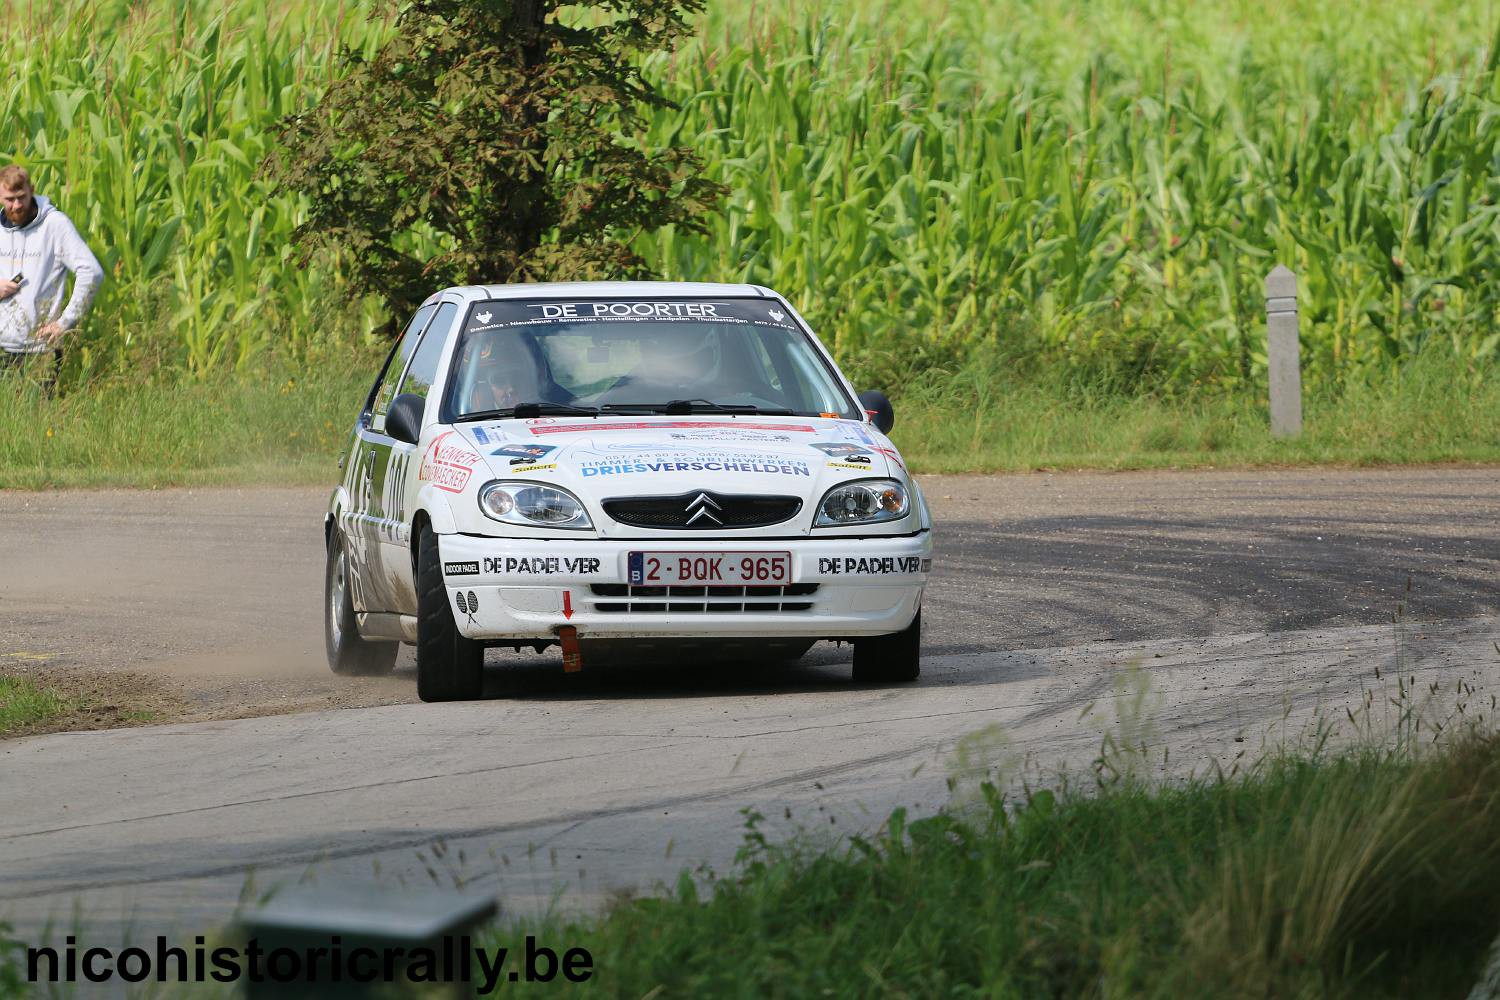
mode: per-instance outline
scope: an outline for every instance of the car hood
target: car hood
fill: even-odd
[[[908,478],[892,442],[869,425],[858,421],[818,418],[694,416],[686,417],[541,418],[455,425],[453,430],[487,465],[488,478],[537,481],[565,487],[595,510],[599,501],[618,497],[675,495],[697,489],[729,494],[798,496],[810,507],[831,487],[842,481],[876,477]]]

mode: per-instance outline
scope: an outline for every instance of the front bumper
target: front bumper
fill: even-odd
[[[662,541],[632,540],[510,539],[451,534],[438,538],[446,585],[460,633],[471,639],[552,639],[560,626],[574,626],[580,638],[787,638],[841,638],[892,633],[907,627],[917,612],[931,563],[931,533],[923,532],[914,536],[834,539],[748,540],[713,538]],[[627,556],[633,551],[671,552],[678,551],[791,552],[793,584],[785,587],[630,587]]]

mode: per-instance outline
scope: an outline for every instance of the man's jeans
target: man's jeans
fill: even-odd
[[[61,349],[33,353],[19,353],[0,351],[0,375],[13,373],[38,382],[48,397],[55,396],[57,382],[61,367],[63,353]]]

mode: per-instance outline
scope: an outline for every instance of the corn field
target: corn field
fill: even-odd
[[[70,215],[103,264],[107,276],[76,351],[85,368],[126,369],[149,362],[199,374],[245,364],[267,347],[284,348],[297,357],[323,337],[357,336],[373,327],[373,317],[342,318],[338,274],[296,268],[287,239],[301,208],[257,178],[258,164],[274,142],[276,122],[315,97],[326,83],[339,45],[377,46],[385,25],[366,23],[361,8],[312,2],[266,6],[249,2],[69,0],[61,5],[2,0],[8,18],[0,40],[7,72],[1,85],[8,114],[0,122],[0,158],[18,160],[29,168],[38,191],[51,197]]]
[[[1225,0],[920,0],[718,3],[688,46],[653,58],[648,70],[680,105],[654,117],[651,140],[693,145],[731,193],[706,237],[669,232],[629,235],[666,278],[761,281],[790,295],[839,355],[864,375],[890,377],[987,354],[1106,371],[1158,385],[1251,384],[1264,378],[1263,276],[1279,261],[1300,273],[1305,363],[1312,379],[1333,379],[1433,351],[1489,366],[1500,352],[1500,14],[1496,0],[1417,0],[1409,4]],[[251,364],[270,349],[303,359],[368,336],[384,317],[345,303],[336,265],[299,268],[286,240],[304,207],[256,177],[279,117],[317,98],[343,45],[371,51],[391,28],[361,2],[205,0],[65,0],[42,9],[27,0],[1,0],[7,117],[0,121],[0,156],[21,159],[91,241],[112,276],[82,336],[84,365],[115,371],[149,363],[192,374]]]

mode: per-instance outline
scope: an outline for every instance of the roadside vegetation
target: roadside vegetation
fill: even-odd
[[[1091,781],[1006,799],[990,782],[937,816],[913,820],[898,810],[876,835],[827,851],[768,840],[752,813],[736,870],[711,880],[684,873],[674,890],[619,902],[597,916],[511,922],[482,943],[523,954],[525,937],[586,946],[595,961],[587,995],[628,997],[959,996],[1310,996],[1340,998],[1464,997],[1489,967],[1500,922],[1500,738],[1470,729],[1435,749],[1393,748],[1271,757],[1250,768],[1161,786],[1103,765]],[[0,984],[17,996],[41,994],[23,984],[22,947],[7,947],[0,923]],[[168,986],[167,997],[227,991]]]
[[[1325,464],[1361,466],[1447,462],[1500,463],[1500,379],[1439,357],[1427,356],[1387,373],[1316,384],[1304,394],[1305,433],[1292,440],[1271,439],[1266,399],[1248,393],[1214,392],[1145,394],[1113,390],[1107,385],[1037,371],[1030,379],[993,362],[974,362],[954,370],[928,373],[910,382],[900,398],[893,437],[913,471],[931,473],[1073,469],[1128,469]]]
[[[0,737],[8,736],[18,731],[42,725],[73,710],[74,703],[56,690],[38,685],[30,678],[14,676],[0,676]]]
[[[22,489],[66,487],[153,487],[240,484],[329,486],[338,479],[338,459],[383,355],[366,349],[305,373],[284,365],[242,374],[224,372],[198,379],[102,377],[55,400],[44,399],[34,386],[11,394],[0,389],[0,487]]]
[[[25,657],[44,666],[41,670],[0,666],[0,739],[67,731],[92,730],[147,724],[182,709],[181,700],[164,691],[158,679],[130,672],[89,673],[47,663],[49,656]]]
[[[982,0],[730,4],[714,0],[680,48],[642,56],[644,76],[679,107],[647,109],[647,143],[693,150],[726,195],[698,233],[671,226],[615,234],[662,277],[766,282],[791,296],[859,384],[893,391],[909,434],[919,414],[942,418],[927,438],[904,441],[937,469],[1493,458],[1496,420],[1465,423],[1466,407],[1410,411],[1409,369],[1490,400],[1500,382],[1500,123],[1500,19],[1491,5],[1445,0],[1400,5],[1294,2],[1252,9],[1237,0],[1104,0],[1043,5]],[[181,384],[222,386],[230,423],[247,424],[281,374],[342,390],[352,362],[376,354],[388,316],[377,296],[350,297],[352,264],[327,253],[300,267],[291,234],[311,217],[308,197],[277,184],[265,167],[284,117],[312,106],[336,79],[341,47],[372,57],[393,32],[388,7],[376,1],[251,3],[65,0],[51,7],[0,0],[10,28],[0,40],[9,73],[0,90],[16,113],[0,122],[0,158],[19,157],[89,236],[110,277],[67,359],[66,383],[74,395],[108,391],[168,416]],[[108,474],[21,446],[0,457],[0,483],[180,481],[299,476],[258,444],[213,473],[171,432],[152,454],[149,434]],[[1292,448],[1262,440],[1265,375],[1262,278],[1278,261],[1299,272],[1310,437]],[[74,407],[64,420],[8,387],[0,392],[0,426],[67,425],[103,438],[125,414]],[[1042,413],[1031,439],[1008,444],[1005,398]],[[452,249],[417,226],[402,245],[419,256]],[[296,434],[315,437],[328,414],[308,408]],[[1104,422],[1074,432],[1076,413]],[[347,422],[357,391],[334,409]]]
[[[520,923],[496,936],[519,951],[524,937],[586,943],[595,959],[594,993],[612,996],[1233,996],[1438,997],[1466,995],[1500,949],[1500,741],[1490,725],[1449,717],[1444,739],[1416,721],[1414,693],[1403,684],[1398,698],[1403,738],[1335,752],[1324,742],[1174,783],[1144,779],[1147,752],[1106,744],[1092,775],[1047,791],[1019,784],[1013,798],[1001,792],[1006,782],[982,780],[941,814],[917,820],[897,810],[873,839],[852,838],[835,851],[769,842],[752,813],[737,869],[719,880],[682,876],[674,892],[621,902],[601,916]]]
[[[11,997],[19,997],[28,995],[28,990],[34,992],[36,988],[27,983],[25,967],[25,943],[11,935],[10,925],[0,920],[0,996]]]
[[[1500,463],[1500,381],[1448,360],[1430,357],[1387,377],[1352,380],[1311,390],[1305,404],[1307,431],[1297,440],[1270,439],[1265,401],[1237,393],[1134,394],[1041,372],[1029,377],[992,360],[928,373],[909,382],[898,397],[894,440],[916,473],[1344,464]],[[155,487],[259,484],[331,487],[353,418],[379,363],[378,352],[359,350],[344,360],[303,372],[284,365],[243,375],[227,373],[195,380],[102,378],[57,400],[44,400],[33,388],[10,398],[0,391],[0,487],[24,489],[67,487]]]
[[[898,808],[869,834],[846,834],[819,808],[767,818],[747,809],[740,850],[730,871],[684,870],[673,885],[620,896],[602,911],[512,918],[481,932],[480,945],[523,955],[525,938],[586,947],[593,959],[590,995],[627,997],[974,996],[1311,996],[1337,998],[1466,996],[1478,981],[1500,982],[1500,746],[1496,698],[1461,679],[1422,680],[1408,670],[1398,639],[1394,664],[1335,716],[1320,711],[1300,733],[1285,720],[1245,748],[1200,745],[1196,764],[1168,755],[1153,725],[1149,674],[1126,671],[1109,698],[1083,708],[1104,733],[1096,757],[1084,768],[1046,772],[1016,756],[996,726],[962,739],[948,761],[948,803],[934,815],[918,817]],[[20,953],[0,923],[0,981],[22,996]],[[151,995],[187,996],[228,990],[169,986]]]

